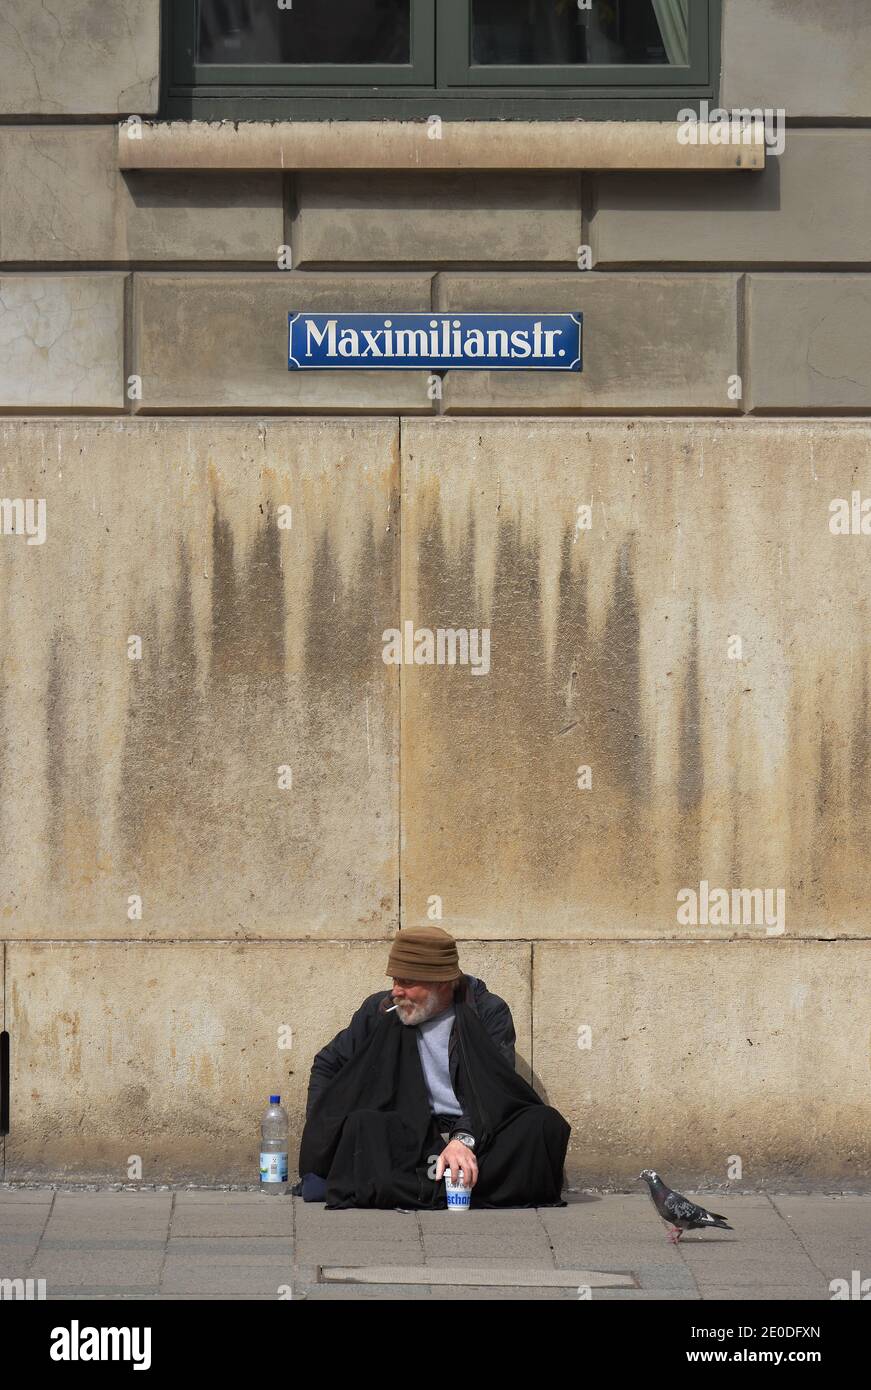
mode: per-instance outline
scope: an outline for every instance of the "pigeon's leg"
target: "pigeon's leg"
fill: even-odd
[[[672,1225],[671,1224],[668,1229],[668,1238],[671,1244],[676,1244],[680,1234],[679,1229]]]
[[[684,1232],[682,1228],[675,1228],[676,1230],[675,1244],[678,1244]]]

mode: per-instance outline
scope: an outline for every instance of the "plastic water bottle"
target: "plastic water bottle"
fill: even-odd
[[[270,1104],[263,1117],[261,1124],[260,1167],[260,1192],[272,1195],[282,1195],[286,1193],[288,1184],[288,1116],[280,1101],[280,1095],[270,1095]]]

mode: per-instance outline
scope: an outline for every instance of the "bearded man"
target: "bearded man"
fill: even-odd
[[[515,1032],[509,1006],[480,980],[460,971],[456,941],[440,927],[400,930],[391,947],[386,974],[393,979],[393,989],[369,995],[354,1014],[349,1025],[314,1056],[298,1164],[302,1179],[292,1191],[307,1201],[325,1201],[327,1208],[446,1208],[445,1169],[471,1188],[471,1206],[483,1208],[561,1206],[565,1156],[571,1128],[559,1112],[547,1105],[514,1069]]]

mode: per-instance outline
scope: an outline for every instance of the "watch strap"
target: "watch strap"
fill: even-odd
[[[476,1141],[474,1136],[469,1131],[463,1130],[457,1130],[451,1135],[451,1139],[456,1139],[463,1143],[468,1139],[472,1143],[466,1146],[474,1149]]]

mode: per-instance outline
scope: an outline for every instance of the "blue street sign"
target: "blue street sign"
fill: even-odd
[[[443,371],[460,369],[582,371],[583,313],[506,314],[502,313],[300,313],[288,313],[288,370],[318,369],[419,370]]]

